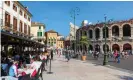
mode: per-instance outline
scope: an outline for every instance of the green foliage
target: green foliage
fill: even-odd
[[[83,45],[87,45],[88,46],[89,45],[89,41],[87,37],[88,36],[81,36],[81,38],[79,44]]]

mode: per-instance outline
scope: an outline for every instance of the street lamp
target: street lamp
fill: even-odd
[[[104,33],[105,39],[105,47],[104,54],[104,58],[103,65],[106,65],[107,63],[107,47],[106,43],[107,45],[106,34],[106,30],[107,32],[106,28],[107,26],[106,25],[106,21],[107,17],[108,16],[104,15],[105,22],[104,25],[104,29],[105,35]]]
[[[73,35],[74,39],[74,52],[75,54],[76,46],[76,33],[75,22],[76,16],[79,15],[80,9],[77,7],[76,7],[72,9],[70,13],[71,16],[74,20],[74,37]]]
[[[106,35],[107,31],[107,24],[108,24],[114,20],[112,19],[111,19],[107,21],[106,22],[107,18],[106,14],[104,14],[105,23],[104,24],[104,29],[105,35],[104,33],[105,39],[105,44],[104,57],[103,65],[107,65],[107,61],[108,63],[107,58],[107,54],[108,56],[107,51],[107,33]]]

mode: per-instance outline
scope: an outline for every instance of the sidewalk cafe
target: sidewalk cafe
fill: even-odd
[[[39,59],[39,55],[45,51],[41,50],[44,49],[46,46],[35,41],[31,40],[31,36],[19,34],[20,33],[15,34],[8,31],[2,30],[1,31],[1,75],[0,79],[3,80],[37,80],[37,79],[40,75],[41,72],[42,74],[43,68],[44,66],[42,61]]]

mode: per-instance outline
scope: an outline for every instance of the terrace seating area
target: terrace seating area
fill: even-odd
[[[42,73],[44,65],[41,64],[45,64],[40,60],[38,55],[45,52],[41,49],[44,49],[46,46],[42,44],[30,39],[34,36],[31,34],[26,34],[22,32],[17,31],[13,29],[10,27],[6,26],[2,26],[1,29],[1,75],[0,79],[3,80],[37,80],[37,79],[40,75],[40,73]],[[17,75],[17,76],[12,75],[12,70],[14,69],[14,65],[16,65],[17,71],[16,69]]]

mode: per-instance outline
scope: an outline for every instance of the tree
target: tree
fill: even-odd
[[[78,45],[83,45],[81,46],[86,45],[88,49],[89,43],[90,42],[85,34],[85,31],[83,35],[82,35]],[[84,48],[83,47],[83,49],[84,49]]]

